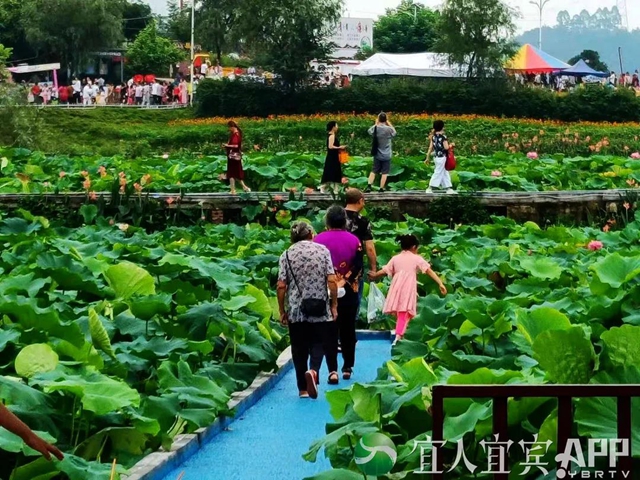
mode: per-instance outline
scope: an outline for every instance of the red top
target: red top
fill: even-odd
[[[63,86],[62,86],[58,88],[59,100],[62,101],[67,101],[68,99],[68,91],[67,87]]]
[[[31,91],[33,95],[38,96],[41,92],[41,88],[37,84],[32,87]]]
[[[242,138],[240,133],[239,132],[235,132],[231,134],[228,144],[231,145],[237,145],[237,148],[229,149],[229,152],[240,152],[242,147]]]

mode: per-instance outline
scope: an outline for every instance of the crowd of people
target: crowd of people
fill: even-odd
[[[558,92],[562,92],[571,91],[583,84],[588,83],[597,83],[612,88],[624,88],[633,89],[637,92],[640,92],[640,74],[637,69],[633,74],[628,72],[619,74],[613,71],[607,76],[603,78],[589,77],[578,77],[567,75],[563,75],[562,72],[555,73],[519,74],[515,75],[516,80],[523,85],[534,87],[551,89]]]
[[[294,223],[291,228],[291,246],[280,257],[277,291],[281,324],[289,327],[292,356],[300,398],[318,398],[319,372],[324,359],[329,372],[327,381],[331,386],[340,382],[338,356],[342,351],[342,380],[351,380],[356,362],[356,326],[365,279],[375,281],[387,276],[393,277],[384,307],[384,313],[395,315],[397,320],[395,343],[402,340],[410,322],[416,315],[418,291],[417,286],[417,273],[426,273],[436,282],[442,295],[448,294],[446,287],[427,261],[418,254],[419,240],[413,235],[404,235],[397,238],[400,252],[378,271],[376,252],[371,224],[361,213],[365,205],[365,195],[357,189],[349,189],[346,193],[346,208],[336,205],[329,208],[325,218],[326,230],[317,236],[309,223],[302,221]],[[365,255],[368,259],[368,271],[365,276]]]
[[[27,99],[29,104],[36,105],[74,105],[93,106],[116,105],[135,105],[144,107],[176,105],[188,105],[191,92],[191,85],[184,76],[178,76],[173,81],[150,78],[140,80],[132,77],[128,82],[116,85],[108,83],[101,77],[94,79],[86,78],[82,80],[76,77],[67,85],[60,85],[56,88],[52,82],[45,82],[29,84],[24,84],[27,91]],[[194,88],[197,88],[197,78],[194,82]]]

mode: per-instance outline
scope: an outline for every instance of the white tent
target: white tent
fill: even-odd
[[[450,78],[462,76],[458,68],[449,65],[445,57],[440,54],[434,53],[394,54],[377,53],[352,70],[352,75],[357,76],[376,76],[383,75],[429,77]]]

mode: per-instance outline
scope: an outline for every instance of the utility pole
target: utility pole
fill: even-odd
[[[538,48],[542,51],[542,35],[543,17],[543,13],[544,7],[552,0],[534,0],[536,1],[531,0],[529,3],[536,6],[539,10],[539,39]]]
[[[191,33],[190,56],[190,80],[191,90],[190,101],[190,105],[193,106],[194,92],[194,58],[195,26],[195,4],[196,0],[191,0]]]

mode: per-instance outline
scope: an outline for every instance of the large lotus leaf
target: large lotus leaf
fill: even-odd
[[[268,165],[262,166],[255,166],[249,165],[246,170],[251,170],[255,172],[264,177],[273,178],[278,174],[278,170],[273,167]]]
[[[40,453],[27,446],[23,440],[18,436],[10,432],[4,428],[0,427],[0,450],[16,453],[20,452],[27,456],[37,456],[41,455]],[[47,432],[34,431],[35,433],[46,441],[53,444],[57,440]]]
[[[21,218],[13,217],[2,220],[4,221],[0,222],[0,235],[4,235],[8,236],[15,235],[28,235],[43,228],[43,225],[39,222],[29,222]]]
[[[46,252],[39,255],[36,261],[37,266],[53,279],[63,290],[75,290],[87,292],[98,296],[102,296],[102,285],[98,284],[94,274],[84,265],[69,255],[56,255]]]
[[[38,373],[48,372],[56,369],[59,362],[58,356],[54,350],[47,344],[32,344],[24,347],[17,355],[15,361],[15,369],[17,374],[28,379]]]
[[[608,359],[613,366],[628,367],[635,367],[640,368],[640,326],[624,325],[620,328],[615,327],[610,330],[603,333],[601,337],[605,347],[605,352]]]
[[[77,347],[66,340],[52,339],[50,343],[58,355],[64,360],[64,357],[68,357],[77,362],[81,362],[87,366],[91,366],[100,371],[104,366],[104,362],[103,358],[93,345],[92,343],[88,342],[81,347]]]
[[[11,473],[9,480],[49,480],[59,476],[60,474],[54,462],[48,461],[43,457],[40,457],[39,459],[15,468]]]
[[[71,393],[81,399],[84,409],[91,411],[99,415],[105,415],[109,413],[116,412],[131,406],[137,407],[140,403],[140,394],[123,382],[98,373],[90,373],[83,375],[69,375],[57,372],[52,373],[33,378],[32,382],[43,387],[45,394],[58,391]]]
[[[601,439],[617,439],[617,401],[615,397],[599,397],[597,398],[582,398],[578,400],[575,415],[575,422],[578,427],[579,436]],[[609,372],[601,372],[594,376],[590,383],[607,385],[614,384],[640,384],[640,370],[634,367],[627,368],[617,368]],[[640,398],[633,398],[632,403],[631,427],[632,437],[632,446],[634,457],[640,457],[640,416],[636,413],[640,411]],[[613,396],[616,391],[612,391]]]
[[[225,408],[229,398],[228,393],[211,380],[205,377],[193,374],[188,364],[181,360],[176,364],[169,362],[163,362],[158,370],[158,378],[160,387],[168,391],[178,393],[183,400],[191,401],[197,405],[198,402],[207,404],[212,403],[219,409]]]
[[[591,268],[596,274],[601,282],[609,285],[614,288],[618,288],[636,277],[640,274],[640,256],[630,257],[624,257],[617,253],[614,253],[607,256],[595,264]]]
[[[144,269],[130,262],[122,262],[108,268],[104,274],[109,284],[113,289],[118,298],[128,299],[135,295],[155,295],[155,283],[153,277]]]
[[[49,397],[39,390],[25,384],[19,379],[15,377],[0,376],[0,398],[5,404],[12,405],[17,405],[23,408],[34,410],[38,408],[44,409],[48,409],[49,401]]]
[[[354,384],[351,390],[351,395],[353,402],[353,408],[356,414],[364,421],[374,422],[378,423],[381,419],[381,402],[382,404],[381,393],[376,393],[375,388],[368,388],[360,384]]]
[[[555,309],[546,307],[542,307],[531,310],[527,312],[523,311],[519,311],[517,315],[517,328],[531,345],[541,333],[550,330],[565,330],[571,328],[571,322],[567,316]]]
[[[265,292],[252,285],[248,285],[245,289],[245,294],[253,297],[256,301],[249,304],[248,309],[258,314],[263,319],[270,319],[272,316],[272,310],[270,302]]]
[[[239,295],[231,298],[230,300],[221,302],[224,309],[233,312],[238,311],[247,306],[253,304],[257,302],[257,297],[250,295]]]
[[[337,452],[339,447],[349,447],[350,443],[349,438],[352,443],[366,434],[370,433],[379,432],[378,426],[371,422],[352,422],[344,426],[335,430],[324,437],[314,442],[309,449],[303,456],[306,461],[313,462],[317,460],[318,453],[323,449],[325,450],[325,456],[329,456],[331,452]]]
[[[484,262],[485,259],[483,254],[483,250],[476,248],[472,248],[457,252],[452,255],[452,259],[455,263],[456,268],[455,271],[461,274],[467,274],[471,273],[476,274],[481,270],[481,266]]]
[[[101,350],[112,358],[115,358],[110,339],[108,334],[99,316],[96,312],[94,308],[90,307],[88,313],[88,320],[90,335],[94,345],[97,349]]]
[[[509,370],[491,370],[487,368],[481,368],[469,374],[453,374],[448,378],[446,383],[450,385],[501,385],[510,383],[514,383],[523,379],[523,373]],[[469,399],[448,399],[444,402],[445,410],[447,415],[458,416],[466,412],[472,403],[476,403]]]
[[[228,290],[233,294],[241,291],[245,283],[245,278],[232,272],[213,262],[200,258],[191,257],[189,261],[189,266],[193,269],[197,270],[204,278],[210,279],[215,282],[218,287],[223,290]]]
[[[117,456],[123,453],[131,455],[143,455],[148,438],[147,435],[132,427],[111,427],[104,429],[93,435],[75,448],[73,453],[83,458],[99,458],[105,442],[110,440],[111,454]]]
[[[85,342],[85,338],[76,322],[66,324],[62,324],[56,310],[51,307],[47,308],[40,308],[37,303],[36,299],[12,295],[0,296],[0,313],[7,315],[14,321],[20,324],[25,330],[29,329],[33,329],[38,332],[44,332],[56,337],[65,339],[76,346],[82,346]]]
[[[0,352],[4,351],[8,344],[17,344],[20,337],[20,332],[13,329],[9,329],[5,327],[4,329],[0,330]]]
[[[592,344],[581,327],[577,326],[564,330],[548,330],[538,335],[533,344],[534,357],[546,373],[548,378],[553,382],[561,384],[578,384],[587,383],[592,376],[595,359],[595,352]]]
[[[546,257],[535,257],[534,256],[521,258],[519,261],[520,267],[526,272],[533,277],[545,280],[554,280],[560,278],[562,271],[561,267],[551,259]]]
[[[146,321],[151,320],[154,316],[166,314],[171,311],[171,304],[172,298],[170,294],[162,293],[157,295],[141,296],[130,298],[128,305],[133,315],[138,318]]]
[[[0,296],[8,295],[9,294],[26,292],[29,297],[35,297],[44,286],[52,281],[48,278],[35,278],[35,273],[30,273],[23,275],[12,275],[3,279],[0,282]]]
[[[206,340],[208,327],[211,325],[217,330],[216,336],[222,333],[231,331],[233,325],[219,303],[203,302],[191,308],[185,313],[178,317],[178,322],[188,330],[190,339],[195,340]]]
[[[437,378],[431,368],[422,357],[417,357],[401,365],[399,365],[392,361],[387,361],[387,368],[390,374],[396,381],[407,384],[410,389],[411,389],[419,385],[432,386],[437,382]]]
[[[494,324],[494,320],[487,311],[488,305],[482,298],[467,296],[456,302],[454,305],[458,310],[461,313],[467,318],[467,320],[477,327],[484,330]]]
[[[484,403],[479,403],[473,402],[465,412],[460,415],[446,415],[444,425],[444,438],[451,442],[455,442],[462,438],[466,433],[474,431],[479,422],[492,416],[492,410],[490,402]]]
[[[79,480],[110,480],[112,467],[110,463],[101,463],[93,461],[89,461],[74,455],[66,454],[64,460],[56,464],[57,469],[67,475],[70,479]],[[120,474],[124,474],[126,471],[122,466],[118,465],[115,480],[120,479]]]

